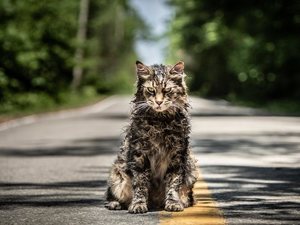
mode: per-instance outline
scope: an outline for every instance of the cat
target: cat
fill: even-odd
[[[188,111],[189,105],[187,97],[187,88],[185,82],[184,64],[181,60],[173,66],[156,64],[151,66],[146,66],[141,61],[136,61],[137,83],[137,89],[133,101],[133,107],[131,113],[130,124],[127,129],[123,144],[110,172],[106,194],[107,203],[105,207],[112,210],[128,209],[128,213],[144,213],[151,209],[160,209],[164,208],[167,211],[182,211],[186,207],[192,206],[194,203],[192,188],[198,177],[198,172],[195,161],[191,154],[189,146],[190,123]]]

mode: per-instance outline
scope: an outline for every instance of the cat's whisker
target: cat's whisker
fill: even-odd
[[[141,104],[135,107],[134,106],[134,110],[137,110],[142,109],[148,107],[149,107],[149,105],[145,103],[143,104]]]
[[[135,105],[137,107],[145,105],[147,105],[147,103],[145,102],[140,103]]]
[[[148,107],[148,105],[146,104],[144,105],[142,105],[136,109],[143,109]]]
[[[172,106],[173,107],[177,109],[182,109],[182,107],[180,107],[177,105],[173,103]]]
[[[150,109],[150,107],[148,107],[146,111],[146,114]]]
[[[144,105],[140,105],[138,106],[137,106],[133,109],[137,110],[142,108],[146,106]]]
[[[133,111],[133,112],[137,112],[138,113],[140,111],[142,111],[150,107],[147,103],[142,103],[138,105],[136,105],[136,106]]]
[[[139,102],[134,102],[134,104],[139,105],[137,104],[146,103],[146,101],[145,101],[137,101]]]

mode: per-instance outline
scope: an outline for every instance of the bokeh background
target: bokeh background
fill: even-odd
[[[192,94],[208,98],[223,99],[237,104],[263,108],[275,113],[300,115],[300,0],[274,0],[270,1],[252,0],[239,1],[235,0],[156,0],[152,1],[142,0],[78,0],[74,1],[64,0],[27,0],[23,1],[9,0],[0,0],[0,120],[22,115],[84,105],[97,101],[105,96],[117,93],[128,94],[133,92],[135,79],[135,60],[139,59],[149,64],[158,63],[175,63],[179,60],[185,60],[189,87]]]

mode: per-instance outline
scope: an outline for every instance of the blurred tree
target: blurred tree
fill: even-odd
[[[76,30],[76,15],[77,5],[73,2],[57,0],[49,1],[44,0],[16,1],[5,0],[0,2],[0,14],[1,16],[0,25],[0,99],[4,101],[12,96],[28,92],[44,92],[52,96],[57,96],[58,92],[69,84],[72,70],[72,57],[74,50],[72,43],[72,39]]]
[[[86,43],[78,43],[84,41],[82,33],[84,26],[81,27],[80,42],[76,41],[76,34],[78,30],[78,18],[80,6],[80,1],[56,0],[29,0],[25,1],[3,0],[0,3],[0,111],[4,111],[14,107],[27,108],[40,102],[42,97],[45,102],[57,102],[68,101],[68,97],[64,97],[64,93],[69,91],[72,80],[72,71],[75,64],[74,57],[76,48],[85,51],[85,56],[81,63],[77,61],[76,65],[81,67],[84,74],[82,81],[74,81],[73,85],[80,88],[80,93],[87,93],[94,96],[97,92],[113,92],[120,89],[127,90],[132,86],[134,75],[134,66],[128,66],[129,60],[134,61],[135,55],[133,44],[136,38],[146,31],[146,27],[144,23],[128,2],[128,0],[90,0],[88,20],[86,28]]]
[[[300,99],[300,69],[299,65],[300,57],[298,50],[300,46],[300,2],[296,0],[287,1],[283,0],[266,1],[252,0],[239,1],[235,0],[188,0],[184,2],[177,0],[169,0],[170,4],[175,8],[176,14],[171,24],[171,55],[178,57],[184,57],[192,75],[191,90],[205,96],[213,97],[242,98],[257,101],[264,101],[270,99]]]
[[[135,79],[134,72],[134,65],[131,63],[136,60],[137,56],[134,50],[134,43],[136,38],[145,37],[148,32],[148,28],[135,10],[131,6],[127,0],[105,0],[101,1],[92,1],[90,8],[90,18],[91,22],[88,25],[88,42],[87,50],[89,57],[86,61],[86,77],[85,84],[96,84],[98,91],[104,92],[121,91],[128,90],[128,87],[132,87]]]
[[[73,77],[72,81],[71,86],[75,91],[81,83],[82,76],[83,70],[81,63],[82,64],[84,52],[83,51],[83,46],[81,46],[85,43],[86,39],[87,25],[88,20],[89,4],[89,0],[80,0],[80,4],[79,15],[78,24],[77,39],[78,45],[76,49],[75,58],[75,64],[73,70]]]

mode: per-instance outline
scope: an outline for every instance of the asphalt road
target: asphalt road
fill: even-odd
[[[132,215],[124,211],[109,211],[104,208],[104,194],[109,168],[116,156],[124,128],[128,122],[129,103],[130,97],[112,97],[92,107],[40,117],[31,117],[0,125],[0,224],[105,224],[159,224],[159,212],[151,212],[141,215]],[[269,224],[300,224],[300,117],[274,117],[252,109],[233,107],[222,101],[214,101],[192,98],[192,145],[202,173],[215,200],[222,212],[227,224],[252,225]]]

